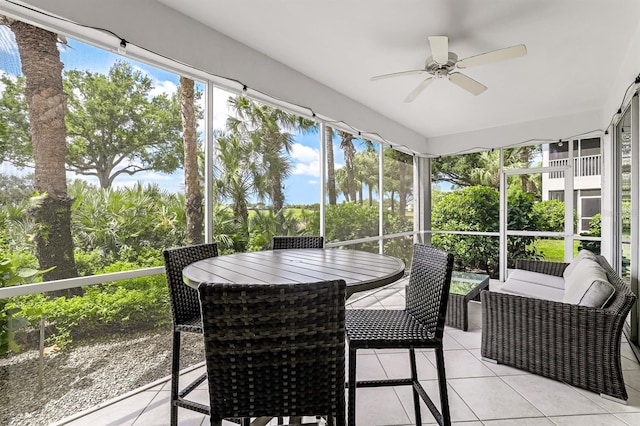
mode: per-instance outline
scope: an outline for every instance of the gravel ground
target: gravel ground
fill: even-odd
[[[171,328],[151,331],[113,335],[87,340],[63,351],[46,355],[44,367],[44,388],[38,391],[38,351],[27,351],[0,359],[0,393],[2,400],[0,407],[0,425],[46,425],[169,375],[171,359]],[[184,333],[181,358],[182,367],[204,361],[202,336],[191,333]]]

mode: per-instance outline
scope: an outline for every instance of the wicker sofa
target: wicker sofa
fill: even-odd
[[[602,255],[593,257],[604,269],[608,281],[616,290],[603,307],[591,307],[519,295],[484,290],[481,294],[483,319],[481,353],[483,358],[563,382],[598,393],[605,397],[623,402],[628,398],[621,369],[620,348],[622,331],[625,320],[636,300],[628,285],[615,272]],[[559,279],[569,264],[556,262],[520,260],[516,264],[516,269],[551,275],[550,280]]]

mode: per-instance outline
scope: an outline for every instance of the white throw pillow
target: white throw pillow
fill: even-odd
[[[573,271],[576,267],[582,260],[587,258],[591,259],[595,259],[596,255],[592,252],[588,250],[581,250],[573,260],[566,268],[563,273],[563,277],[566,281],[567,278]]]
[[[582,258],[571,272],[565,279],[565,290],[563,299],[563,303],[578,304],[585,298],[585,294],[591,289],[595,281],[602,281],[608,284],[608,280],[605,271],[594,259]],[[607,301],[610,295],[606,299],[601,301],[600,307]],[[595,288],[601,287],[597,282]],[[591,297],[586,298],[591,300]]]

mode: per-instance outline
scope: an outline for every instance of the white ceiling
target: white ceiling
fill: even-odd
[[[626,55],[640,18],[640,2],[635,0],[407,0],[399,1],[377,0],[260,0],[159,0],[164,4],[332,88],[428,138],[443,136],[589,111],[601,112],[620,63]],[[522,43],[527,46],[528,53],[525,57],[466,69],[464,73],[487,86],[489,90],[476,97],[445,80],[434,81],[412,104],[402,102],[408,93],[425,78],[418,74],[373,82],[369,79],[374,75],[421,68],[430,54],[427,38],[430,34],[449,36],[449,49],[461,58]]]

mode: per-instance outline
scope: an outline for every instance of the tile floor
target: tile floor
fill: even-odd
[[[611,426],[640,425],[640,367],[627,343],[623,341],[622,356],[625,379],[629,396],[628,404],[624,405],[601,398],[599,395],[505,366],[482,361],[480,354],[481,332],[481,312],[479,304],[473,302],[469,308],[470,329],[466,332],[448,327],[445,333],[445,362],[453,424],[471,426],[500,426],[513,425],[542,426],[546,425]],[[169,383],[164,382],[131,395],[117,402],[76,418],[71,418],[57,424],[82,425],[167,425],[169,421]],[[374,426],[379,425],[399,426],[413,424],[412,395],[409,387],[367,388],[357,390],[357,415],[358,425]],[[408,376],[409,367],[406,352],[397,350],[358,351],[358,379]],[[362,308],[371,307],[400,308],[404,306],[404,281],[350,301],[349,306]],[[432,351],[423,351],[417,355],[419,376],[427,392],[438,400],[435,360]],[[179,425],[209,425],[208,417],[180,408]],[[206,383],[192,393],[193,399],[208,404]],[[423,405],[423,424],[436,423]],[[202,367],[185,374],[185,380],[202,372]]]

